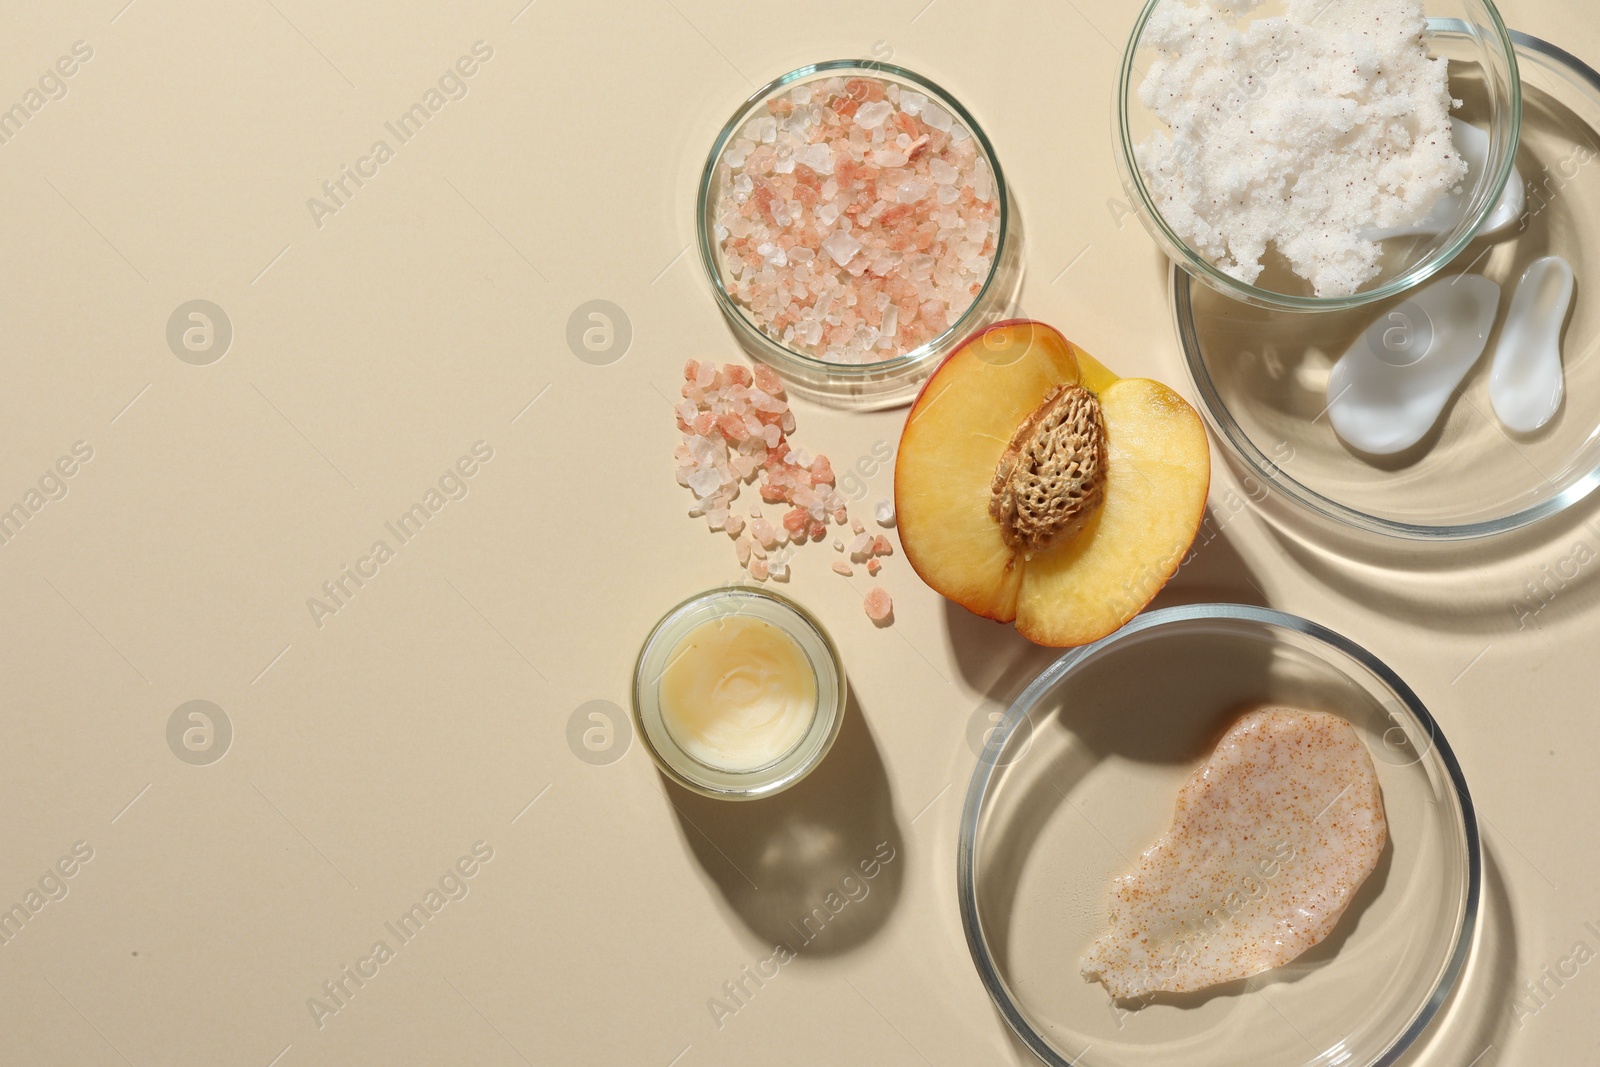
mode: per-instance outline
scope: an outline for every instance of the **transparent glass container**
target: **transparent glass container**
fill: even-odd
[[[1373,1067],[1394,1063],[1438,1011],[1459,975],[1471,941],[1481,894],[1482,862],[1475,812],[1459,765],[1433,718],[1412,690],[1371,653],[1323,627],[1284,613],[1251,606],[1204,604],[1158,610],[1138,617],[1115,634],[1060,657],[1021,694],[986,741],[969,787],[960,824],[957,885],[962,922],[978,974],[1001,1014],[1024,1044],[1051,1067]],[[1385,852],[1329,937],[1289,964],[1240,981],[1189,994],[1161,994],[1142,1006],[1120,1003],[1080,973],[1080,956],[1105,928],[1110,884],[1169,827],[1178,790],[1238,714],[1263,706],[1284,706],[1344,716],[1369,748],[1381,785],[1389,835]]]
[[[841,656],[819,621],[792,600],[775,592],[740,586],[726,586],[701,593],[677,605],[658,622],[644,642],[634,671],[633,706],[635,724],[652,758],[665,776],[695,792],[718,799],[749,800],[774,795],[799,782],[819,764],[838,737],[849,693]],[[816,700],[808,728],[792,747],[764,766],[747,770],[728,770],[699,761],[675,740],[663,717],[659,693],[660,681],[681,639],[702,625],[735,616],[747,616],[772,624],[790,638],[803,654],[814,675]]]
[[[1004,316],[1014,302],[1021,283],[1021,239],[1015,208],[1000,163],[985,132],[968,110],[940,86],[905,68],[870,60],[837,60],[803,66],[762,87],[739,107],[714,142],[699,184],[697,227],[700,258],[718,304],[741,346],[753,358],[774,367],[794,393],[837,407],[872,410],[908,403],[939,363],[967,337]],[[829,361],[799,350],[764,331],[729,291],[730,278],[715,231],[717,205],[728,170],[723,161],[724,153],[747,122],[765,111],[768,101],[806,83],[853,75],[889,81],[923,94],[944,108],[973,138],[980,158],[986,161],[995,183],[999,224],[995,254],[982,287],[964,313],[936,338],[902,355],[870,363],[857,364]]]
[[[1175,328],[1206,420],[1245,471],[1321,521],[1352,536],[1394,542],[1459,541],[1509,533],[1560,514],[1600,485],[1600,362],[1590,358],[1600,337],[1600,305],[1587,283],[1600,258],[1600,73],[1561,49],[1528,34],[1512,31],[1521,73],[1522,117],[1515,165],[1526,186],[1524,214],[1508,231],[1474,239],[1444,274],[1481,273],[1502,285],[1499,319],[1477,363],[1454,394],[1433,430],[1414,448],[1386,458],[1362,455],[1339,440],[1326,416],[1327,376],[1332,364],[1371,323],[1391,314],[1406,298],[1399,294],[1359,309],[1307,316],[1242,304],[1174,269],[1171,293]],[[1565,401],[1549,424],[1530,434],[1515,433],[1499,425],[1487,393],[1490,363],[1516,282],[1533,259],[1561,255],[1573,268],[1578,284],[1562,337]],[[1443,42],[1468,31],[1456,24],[1434,19],[1431,37]]]
[[[1313,312],[1346,309],[1382,300],[1407,290],[1434,276],[1469,245],[1500,197],[1510,174],[1517,149],[1522,110],[1519,77],[1513,40],[1490,0],[1423,0],[1430,27],[1426,40],[1432,55],[1449,59],[1451,92],[1466,104],[1457,112],[1489,132],[1488,162],[1469,179],[1465,212],[1451,230],[1432,236],[1393,238],[1385,242],[1381,274],[1353,295],[1318,298],[1309,283],[1295,275],[1270,243],[1257,284],[1248,284],[1222,271],[1176,233],[1162,215],[1136,161],[1135,147],[1150,133],[1166,126],[1139,101],[1139,87],[1154,52],[1141,46],[1146,25],[1157,8],[1170,0],[1148,0],[1137,20],[1123,56],[1113,116],[1119,174],[1130,204],[1149,233],[1173,262],[1207,286],[1246,304],[1283,311]],[[1276,13],[1282,5],[1269,2],[1252,13],[1252,18]]]

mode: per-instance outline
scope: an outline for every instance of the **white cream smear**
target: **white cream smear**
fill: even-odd
[[[1483,352],[1497,314],[1501,292],[1499,284],[1480,275],[1464,274],[1435,280],[1373,322],[1333,366],[1327,382],[1327,413],[1338,436],[1362,452],[1378,455],[1396,454],[1420,442],[1438,420],[1446,403]]]
[[[1558,255],[1537,259],[1524,271],[1514,295],[1493,356],[1488,387],[1491,403],[1498,418],[1512,431],[1530,433],[1544,426],[1560,408],[1565,389],[1560,351],[1561,331],[1574,291],[1574,273],[1569,263]]]
[[[1374,869],[1388,839],[1380,786],[1368,750],[1345,719],[1329,714],[1267,708],[1241,717],[1180,790],[1172,826],[1111,889],[1108,929],[1081,960],[1084,977],[1101,981],[1118,1000],[1159,992],[1188,992],[1257,974],[1289,962],[1331,933],[1361,885]]]
[[[1423,219],[1468,170],[1451,137],[1447,59],[1428,56],[1421,0],[1289,0],[1284,15],[1242,21],[1262,0],[1168,0],[1157,7],[1146,24],[1141,43],[1157,53],[1139,90],[1139,99],[1168,129],[1150,133],[1135,150],[1137,162],[1160,214],[1174,232],[1227,274],[1254,284],[1271,241],[1320,297],[1351,295],[1380,272],[1382,249],[1367,233],[1408,227]]]

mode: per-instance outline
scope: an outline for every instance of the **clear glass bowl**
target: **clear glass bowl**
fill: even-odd
[[[1519,225],[1506,233],[1475,239],[1445,274],[1473,271],[1502,285],[1501,321],[1518,278],[1533,259],[1559,254],[1571,264],[1579,283],[1562,341],[1566,400],[1551,422],[1531,435],[1506,432],[1497,421],[1487,394],[1488,371],[1499,327],[1434,429],[1419,445],[1395,457],[1364,457],[1341,442],[1325,416],[1327,373],[1333,361],[1374,321],[1388,315],[1403,297],[1355,310],[1312,317],[1242,305],[1174,270],[1171,291],[1175,326],[1205,418],[1248,473],[1336,528],[1386,540],[1453,541],[1504,534],[1557,515],[1600,485],[1600,361],[1591,358],[1600,333],[1600,303],[1584,285],[1600,261],[1594,235],[1600,232],[1600,74],[1568,53],[1535,37],[1513,31],[1521,77],[1523,117],[1515,166],[1527,183],[1526,207]],[[1432,38],[1446,43],[1467,30],[1436,19]]]
[[[697,226],[700,258],[718,304],[746,353],[778,370],[795,393],[832,405],[862,410],[897,406],[913,399],[921,383],[963,339],[1003,316],[1016,297],[1022,279],[1021,244],[1015,210],[999,161],[985,132],[969,112],[942,87],[902,67],[870,60],[838,60],[803,66],[762,87],[739,107],[714,142],[701,178],[698,197]],[[965,313],[936,338],[900,356],[867,364],[831,362],[797,350],[764,332],[745,307],[730,295],[721,248],[714,231],[716,209],[725,175],[723,156],[735,136],[773,98],[807,82],[855,75],[894,82],[930,97],[971,134],[995,181],[999,223],[996,252],[986,280]]]
[[[751,800],[773,795],[799,782],[819,764],[831,748],[841,728],[848,700],[847,680],[838,650],[818,620],[793,600],[774,592],[731,584],[698,594],[673,608],[654,627],[643,644],[634,670],[633,707],[635,724],[654,762],[667,777],[692,791],[718,799]],[[702,624],[735,616],[750,616],[772,624],[793,639],[814,671],[817,703],[808,729],[789,750],[762,768],[732,771],[702,763],[677,743],[663,718],[658,686],[679,640]]]
[[[1157,243],[1176,264],[1215,290],[1248,304],[1287,311],[1316,312],[1351,308],[1400,294],[1433,276],[1465,249],[1495,205],[1508,179],[1517,148],[1522,106],[1514,45],[1495,7],[1487,0],[1424,0],[1430,26],[1427,40],[1433,55],[1449,58],[1451,91],[1466,104],[1454,113],[1489,130],[1488,162],[1470,183],[1466,210],[1455,228],[1437,236],[1393,239],[1386,242],[1382,273],[1359,292],[1343,297],[1316,297],[1309,283],[1293,274],[1269,244],[1266,268],[1256,284],[1247,284],[1225,273],[1176,234],[1162,216],[1136,162],[1135,149],[1148,133],[1165,126],[1139,100],[1139,87],[1150,51],[1140,47],[1146,24],[1162,0],[1147,0],[1126,46],[1115,101],[1116,156],[1121,180],[1133,209]],[[1252,15],[1274,14],[1271,3]],[[1436,32],[1442,23],[1451,26],[1449,34]]]
[[[1267,608],[1213,604],[1168,608],[1139,616],[1117,633],[1058,658],[1021,694],[987,740],[969,788],[960,824],[957,889],[965,935],[980,978],[1011,1029],[1042,1061],[1055,1067],[1372,1067],[1390,1064],[1416,1039],[1451,991],[1469,948],[1481,891],[1481,856],[1475,813],[1459,766],[1433,719],[1411,689],[1372,654],[1323,627]],[[1079,957],[1103,928],[1109,886],[1169,825],[1178,788],[1237,714],[1266,704],[1342,714],[1369,746],[1381,783],[1390,839],[1384,855],[1329,938],[1286,966],[1209,991],[1161,997],[1127,1011],[1079,973]]]

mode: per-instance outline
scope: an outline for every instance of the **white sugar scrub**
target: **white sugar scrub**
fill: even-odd
[[[1270,241],[1320,298],[1352,295],[1381,271],[1382,246],[1370,234],[1415,225],[1464,179],[1468,167],[1451,138],[1450,109],[1461,105],[1449,93],[1447,59],[1430,57],[1423,36],[1426,26],[1420,0],[1288,0],[1283,14],[1246,19],[1262,0],[1167,0],[1150,16],[1141,43],[1157,53],[1139,90],[1140,100],[1168,129],[1152,132],[1136,149],[1136,159],[1155,203],[1173,231],[1221,270],[1247,284],[1256,282]]]

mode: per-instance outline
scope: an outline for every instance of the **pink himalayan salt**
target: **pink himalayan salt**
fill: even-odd
[[[835,560],[831,566],[833,571],[843,576],[847,577],[852,576],[854,572],[850,564],[840,560]]]
[[[767,101],[767,115],[756,115],[731,141],[718,164],[720,187],[714,230],[721,247],[723,283],[764,332],[803,353],[834,362],[867,363],[895,358],[936,337],[967,311],[987,276],[996,253],[998,194],[992,171],[969,132],[941,106],[923,95],[876,77],[814,80]]]
[[[863,605],[866,614],[874,623],[885,624],[891,619],[893,609],[891,596],[882,586],[874,586],[865,596]]]
[[[704,515],[710,528],[724,530],[734,541],[736,558],[754,574],[759,562],[768,578],[787,580],[787,563],[767,558],[769,548],[825,539],[827,518],[848,519],[847,504],[835,486],[833,470],[826,456],[813,457],[791,446],[786,437],[795,425],[780,379],[769,367],[731,364],[719,368],[714,362],[689,360],[684,365],[683,399],[674,410],[683,439],[674,452],[677,480],[697,496],[690,515]],[[730,510],[743,484],[753,479],[759,480],[758,493],[767,502],[791,505],[776,524],[764,519],[758,503],[749,507],[749,521]]]
[[[882,566],[881,561],[877,558],[872,558],[867,561],[866,567],[869,575],[876,576],[880,571]]]
[[[759,581],[766,581],[769,575],[769,570],[767,561],[763,559],[756,559],[751,562],[749,569],[751,576]]]
[[[874,535],[872,542],[872,549],[875,555],[882,556],[888,556],[893,555],[893,549],[892,545],[884,535]]]

